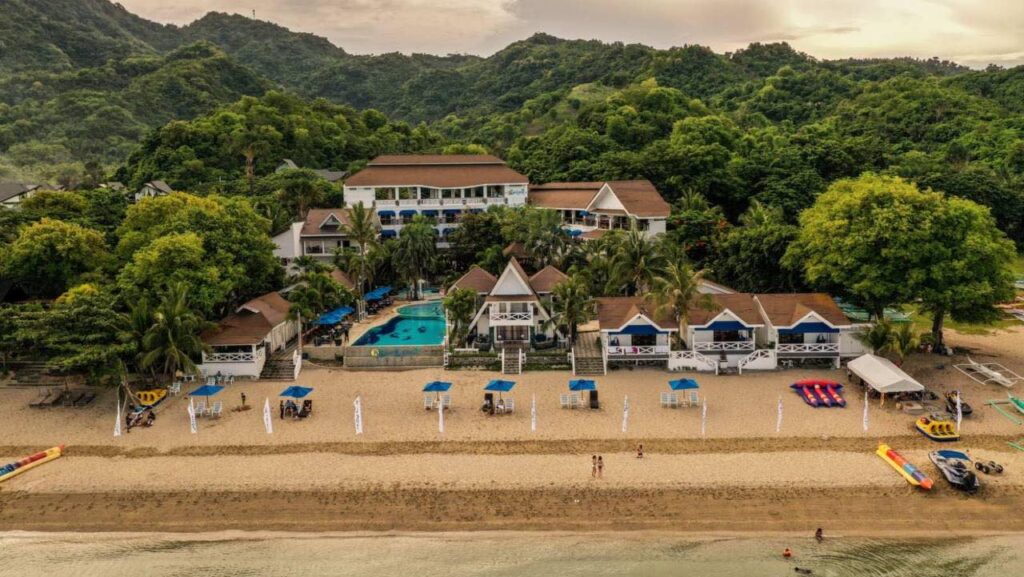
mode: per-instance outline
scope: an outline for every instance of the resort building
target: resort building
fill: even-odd
[[[205,375],[222,375],[256,379],[265,374],[269,377],[295,379],[301,366],[301,357],[293,346],[299,335],[300,321],[288,319],[290,303],[277,292],[271,292],[246,302],[233,313],[219,322],[217,326],[202,335],[203,342],[210,347],[212,351],[203,353],[200,369]],[[273,360],[278,361],[273,367],[269,363]]]
[[[161,180],[154,180],[144,183],[139,190],[134,193],[134,201],[138,202],[146,198],[151,198],[159,196],[166,195],[173,193],[174,191],[167,183]]]
[[[581,182],[557,182],[531,186],[528,199],[530,205],[556,210],[561,214],[563,225],[571,236],[587,239],[598,238],[609,230],[620,229],[630,230],[634,225],[651,236],[665,232],[667,219],[671,210],[670,206],[660,195],[652,183],[647,180],[629,181]]]
[[[350,223],[349,211],[345,208],[310,209],[303,221],[292,223],[286,231],[273,237],[276,247],[273,253],[290,272],[294,272],[293,264],[295,259],[301,256],[309,256],[327,264],[332,262],[336,250],[348,248],[352,245],[345,230]]]
[[[417,213],[433,219],[439,236],[439,245],[445,246],[444,237],[457,227],[460,217],[469,212],[480,212],[491,206],[520,206],[526,203],[528,178],[510,168],[501,160],[491,155],[384,155],[374,159],[362,170],[349,177],[344,185],[344,197],[347,204],[362,202],[374,208],[380,220],[382,238],[394,237]]]
[[[17,207],[25,199],[29,197],[42,188],[41,185],[16,182],[0,182],[0,206],[12,208]]]

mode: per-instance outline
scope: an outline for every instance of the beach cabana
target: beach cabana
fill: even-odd
[[[442,399],[441,392],[447,392],[451,387],[453,383],[441,381],[433,381],[426,384],[423,389],[423,393],[435,393],[435,396],[427,395],[424,396],[424,408],[429,410],[443,404],[444,408],[450,408],[451,400],[450,395],[445,395]]]
[[[506,401],[501,394],[511,391],[514,387],[516,383],[512,381],[497,379],[493,379],[483,389],[487,392],[482,410],[493,414],[497,410],[500,414],[514,411],[514,401],[510,398]],[[497,407],[493,401],[493,392],[499,393],[499,402]]]
[[[592,409],[598,409],[599,405],[597,387],[595,381],[587,379],[574,379],[569,381],[569,390],[574,393],[579,392],[589,392],[589,407]]]
[[[669,381],[669,385],[671,390],[675,391],[695,389],[699,389],[699,384],[693,379],[685,378],[687,379],[677,379]]]
[[[203,397],[207,398],[196,407],[196,414],[201,416],[205,415],[213,417],[220,417],[222,409],[222,402],[218,400],[214,406],[210,406],[210,397],[217,395],[225,387],[218,385],[207,384],[199,387],[188,396],[193,397]]]
[[[304,387],[296,385],[288,387],[279,394],[279,396],[297,399],[302,399],[311,393],[315,389],[308,387]]]
[[[892,394],[910,392],[919,392],[924,390],[924,386],[898,367],[888,359],[871,354],[866,354],[851,361],[847,365],[848,370],[859,378],[870,387],[881,394],[883,404],[886,394]]]
[[[662,392],[661,397],[661,407],[676,408],[680,406],[696,406],[699,402],[696,390],[699,389],[699,385],[694,379],[686,378],[670,380],[668,383],[672,392]],[[677,396],[678,391],[690,391],[689,395],[680,400]]]
[[[303,401],[301,408],[293,402],[292,398],[296,400],[303,399],[313,391],[313,388],[294,385],[288,387],[281,392],[279,396],[288,398],[288,401],[282,405],[282,418],[285,416],[292,416],[298,419],[302,419],[311,415],[312,411],[312,400],[307,399]]]
[[[332,326],[338,324],[346,317],[354,312],[353,308],[346,306],[342,306],[326,313],[320,316],[313,324],[317,326]]]

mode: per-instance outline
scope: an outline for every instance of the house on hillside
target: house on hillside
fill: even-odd
[[[154,180],[144,183],[139,190],[134,193],[134,201],[139,203],[142,199],[166,195],[173,193],[174,191],[167,183],[161,180]]]
[[[459,220],[465,213],[482,211],[491,206],[520,206],[526,203],[528,178],[509,168],[502,160],[490,155],[386,155],[376,157],[362,170],[350,176],[345,183],[343,195],[347,204],[362,202],[368,206],[373,206],[381,224],[383,238],[396,237],[402,227],[419,214],[434,220],[439,246],[447,246],[444,238],[458,226]]]
[[[0,182],[0,205],[11,208],[15,208],[25,199],[33,195],[34,193],[43,188],[42,185],[17,182]]]
[[[345,230],[351,224],[349,210],[345,208],[310,209],[304,220],[292,223],[287,230],[271,238],[275,244],[274,254],[290,272],[295,272],[293,264],[295,259],[301,256],[310,256],[326,264],[332,263],[335,251],[353,246]]]
[[[237,308],[235,312],[218,322],[216,327],[203,333],[201,340],[211,348],[210,352],[204,352],[199,369],[206,375],[216,374],[255,379],[263,375],[272,356],[284,352],[297,340],[300,326],[298,320],[288,320],[290,303],[277,292],[271,292],[251,300]],[[282,363],[293,371],[292,375],[273,374],[275,378],[296,378],[302,362],[296,350],[291,356],[285,355]]]
[[[328,169],[311,169],[315,174],[321,178],[333,184],[341,181],[348,175],[347,171],[334,170]],[[296,170],[300,168],[293,160],[285,158],[275,169],[275,173],[280,173],[289,170]]]
[[[646,180],[629,181],[579,182],[554,182],[530,187],[528,201],[531,205],[558,211],[562,218],[563,226],[571,236],[586,239],[598,238],[609,230],[620,229],[628,230],[635,226],[649,236],[665,232],[667,219],[671,210],[670,205],[664,200],[650,181]]]

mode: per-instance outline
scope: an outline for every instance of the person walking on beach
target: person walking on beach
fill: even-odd
[[[285,407],[284,402],[285,401],[281,400],[279,405],[280,415],[280,419],[282,419],[283,420],[285,412]]]
[[[598,472],[598,458],[596,455],[592,455],[592,477],[596,479]]]
[[[240,395],[241,397],[241,402],[243,409],[246,405],[246,394],[243,392],[242,391]]]
[[[639,443],[637,447],[637,458],[641,460],[644,456],[644,451],[643,444]]]
[[[597,459],[597,478],[602,478],[603,472],[603,467],[604,465],[603,460],[603,456],[598,456]]]
[[[824,539],[823,534],[823,529],[819,527],[816,531],[815,534],[815,538],[818,543],[822,543]]]

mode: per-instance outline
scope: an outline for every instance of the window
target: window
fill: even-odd
[[[388,188],[375,188],[375,200],[394,200],[392,189]]]

